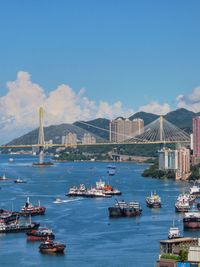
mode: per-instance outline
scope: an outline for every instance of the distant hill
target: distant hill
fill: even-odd
[[[128,118],[131,120],[138,118],[143,119],[144,121],[144,125],[147,125],[155,120],[160,116],[155,114],[149,113],[148,113],[141,111],[142,112],[138,112]]]
[[[59,125],[53,125],[48,127],[44,127],[45,140],[47,141],[51,139],[53,140],[53,143],[61,143],[62,136],[65,136],[67,133],[72,132],[77,134],[77,138],[80,139],[83,137],[84,133],[88,133],[89,132],[75,125],[71,124],[61,124]],[[20,137],[15,139],[8,143],[9,145],[16,144],[37,144],[38,140],[38,129],[36,129]],[[95,136],[97,140],[98,141],[102,141],[104,140],[100,137],[93,134],[93,136]]]
[[[192,118],[198,115],[198,114],[195,113],[186,109],[182,108],[181,108],[174,111],[168,113],[163,117],[167,120],[178,127],[186,131],[191,132],[192,130]]]
[[[89,132],[99,136],[100,137],[107,140],[109,139],[109,122],[110,120],[102,118],[99,118],[97,119],[85,122],[83,121],[78,121],[73,124],[85,130],[89,131]],[[102,130],[99,128],[102,128],[106,130]],[[96,127],[89,126],[92,125]]]

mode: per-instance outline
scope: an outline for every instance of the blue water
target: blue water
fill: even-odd
[[[39,200],[47,208],[45,216],[32,217],[33,221],[41,222],[41,226],[46,226],[54,230],[57,241],[61,241],[67,245],[66,251],[64,255],[57,256],[41,254],[38,250],[39,242],[26,242],[26,235],[22,233],[0,235],[0,266],[40,266],[44,267],[54,266],[58,267],[62,266],[113,267],[127,267],[131,266],[142,267],[150,267],[154,266],[159,253],[159,240],[167,238],[167,233],[175,216],[177,225],[182,229],[182,220],[181,215],[174,212],[174,201],[181,190],[189,185],[182,182],[164,181],[148,178],[142,178],[141,173],[148,165],[129,163],[116,163],[116,176],[107,177],[107,163],[93,162],[80,162],[58,163],[50,167],[40,168],[32,166],[32,162],[37,160],[36,157],[25,155],[12,155],[14,162],[8,163],[9,155],[0,155],[0,176],[5,172],[7,177],[20,178],[27,180],[27,184],[16,184],[12,181],[0,181],[0,204],[1,208],[18,210],[26,202],[26,197],[30,195],[30,200],[34,205]],[[108,219],[108,207],[115,203],[115,197],[107,199],[86,199],[82,198],[76,199],[66,197],[65,194],[71,186],[83,183],[89,187],[101,178],[108,182],[124,193],[118,200],[123,199],[128,201],[135,200],[139,201],[143,209],[142,217],[128,218]],[[145,198],[153,189],[162,197],[163,207],[157,210],[151,210],[145,206]],[[57,196],[69,200],[69,202],[58,204],[52,203]]]

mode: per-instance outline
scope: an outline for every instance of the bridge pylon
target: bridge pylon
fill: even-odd
[[[43,164],[44,162],[44,151],[45,143],[44,134],[43,121],[44,111],[43,107],[40,107],[39,112],[39,132],[38,137],[39,153],[39,164]]]

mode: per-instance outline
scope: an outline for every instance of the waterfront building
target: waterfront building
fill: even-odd
[[[125,119],[121,117],[118,118],[110,121],[109,128],[109,138],[110,142],[116,142],[114,143],[124,142],[124,141],[134,137],[135,136],[139,134],[143,133],[144,129],[144,121],[141,119],[137,118],[133,120],[131,120],[127,118]]]
[[[167,148],[164,147],[164,148],[158,151],[159,159],[159,170],[174,170],[176,173],[176,179],[187,179],[190,173],[190,150],[184,147],[180,147],[180,148],[174,150]]]
[[[194,164],[196,164],[200,162],[200,116],[196,116],[198,117],[193,118],[193,152],[194,160]]]
[[[82,139],[82,144],[86,144],[84,145],[91,144],[96,144],[96,138],[89,133],[85,133]]]

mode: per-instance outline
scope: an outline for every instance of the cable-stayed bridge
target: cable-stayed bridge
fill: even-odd
[[[77,143],[77,146],[88,146],[119,145],[123,145],[146,144],[170,144],[183,143],[187,144],[190,143],[190,135],[176,126],[164,119],[162,115],[157,119],[144,127],[143,133],[135,136],[134,137],[126,135],[123,134],[125,140],[122,142],[114,142],[104,141],[93,144],[87,144]],[[26,148],[37,147],[41,150],[48,147],[66,147],[66,144],[46,144],[45,139],[43,126],[43,122],[44,112],[43,108],[40,108],[39,113],[39,121],[38,144],[30,144],[22,145],[24,144],[16,145],[1,145],[0,148]],[[79,123],[82,123],[88,126],[104,131],[109,132],[109,130],[80,121]]]

